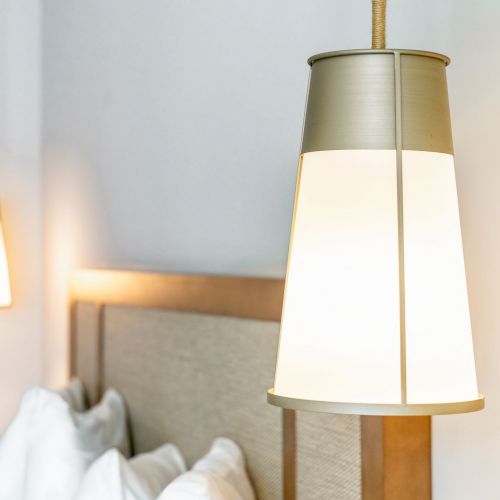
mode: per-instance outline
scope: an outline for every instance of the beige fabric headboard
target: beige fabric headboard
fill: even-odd
[[[279,329],[283,284],[282,280],[269,280],[89,271],[75,275],[72,291],[72,372],[84,380],[91,402],[95,402],[106,387],[115,387],[123,394],[129,408],[130,424],[135,452],[147,451],[166,442],[174,442],[180,447],[190,465],[207,451],[213,439],[221,435],[232,438],[241,445],[247,458],[249,474],[260,500],[292,499],[379,500],[391,497],[372,494],[378,491],[370,486],[371,476],[383,474],[383,468],[371,465],[369,453],[362,454],[364,435],[360,417],[286,412],[266,404],[266,391],[272,385]],[[376,426],[369,424],[371,447],[377,443]],[[365,484],[362,493],[362,476]]]

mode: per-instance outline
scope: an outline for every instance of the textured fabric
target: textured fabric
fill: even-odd
[[[297,412],[297,466],[298,482],[297,486],[298,500],[361,500],[361,440],[360,417],[356,416]]]
[[[115,386],[124,396],[129,408],[134,447],[136,452],[147,451],[168,441],[178,445],[190,466],[203,455],[217,436],[229,436],[241,446],[246,456],[249,475],[259,500],[276,500],[282,498],[281,410],[266,403],[266,391],[273,383],[279,328],[279,323],[130,307],[105,306],[104,367],[105,386]],[[360,418],[355,417],[299,413],[298,418],[298,499],[303,500],[329,499],[338,500],[361,500]],[[95,330],[97,322],[96,307],[88,304],[77,304],[77,374],[84,380],[86,387],[96,382],[97,359],[98,345]]]
[[[214,442],[209,452],[202,458],[196,462],[191,471],[181,475],[167,487],[158,500],[256,500],[246,472],[244,455],[236,443],[226,438],[218,438]]]
[[[128,461],[118,450],[114,449],[108,451],[95,461],[88,470],[80,486],[76,500],[155,500],[167,485],[186,470],[184,459],[175,445],[167,444],[149,453],[140,454]]]
[[[266,391],[272,384],[279,327],[277,323],[184,313],[109,306],[105,313],[104,366],[105,385],[117,388],[124,396],[129,409],[133,441],[136,452],[148,450],[164,442],[171,442],[179,446],[189,466],[205,454],[216,437],[225,436],[237,442],[244,449],[252,482],[261,500],[275,500],[281,496],[281,410],[266,404]]]

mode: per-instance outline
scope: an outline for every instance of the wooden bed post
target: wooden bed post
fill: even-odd
[[[432,496],[431,485],[431,417],[381,417],[363,416],[362,421],[362,500],[431,500]]]
[[[296,426],[296,412],[292,410],[282,409],[282,416],[283,450],[283,500],[296,500]]]

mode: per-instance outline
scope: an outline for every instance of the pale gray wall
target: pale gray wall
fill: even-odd
[[[78,189],[89,190],[74,207],[87,223],[81,264],[231,274],[283,275],[285,266],[294,183],[308,73],[307,56],[319,51],[349,47],[364,47],[370,44],[370,8],[367,0],[345,1],[264,0],[252,1],[216,0],[206,1],[180,0],[139,2],[118,0],[44,1],[44,146],[48,180],[59,175],[59,167],[70,171]],[[422,7],[408,0],[393,8],[405,24],[391,25],[389,42],[397,38],[399,44],[444,50],[449,44],[440,27],[443,15],[424,15]]]
[[[14,307],[0,310],[0,433],[15,411],[21,393],[29,386],[41,381],[42,311],[42,249],[41,218],[40,105],[40,19],[39,4],[37,0],[0,0],[0,197],[11,276]]]
[[[153,0],[146,2],[127,0],[43,1],[43,95],[44,195],[47,302],[46,380],[54,384],[65,377],[66,319],[61,313],[66,305],[66,275],[74,265],[190,272],[282,276],[284,272],[307,75],[306,57],[318,51],[369,46],[370,40],[370,2],[366,0],[252,0]],[[495,0],[472,2],[464,0],[400,0],[389,3],[388,45],[445,52],[452,56],[449,78],[457,164],[457,173],[480,385],[488,397],[488,409],[481,414],[434,418],[434,491],[436,500],[494,499],[500,494],[500,394],[498,390],[500,349],[500,277],[499,258],[500,187],[498,133],[500,71],[498,66],[500,3]]]
[[[456,169],[462,228],[479,386],[486,395],[486,410],[476,414],[434,418],[434,491],[436,500],[491,500],[500,498],[500,215],[500,150],[499,146],[500,84],[500,2],[493,0],[473,2],[454,0],[449,23],[452,30],[452,63],[449,74],[449,86],[455,147]]]

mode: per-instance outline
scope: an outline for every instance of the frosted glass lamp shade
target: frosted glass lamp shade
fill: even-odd
[[[12,301],[9,274],[6,250],[2,222],[0,218],[0,307],[10,307]]]
[[[417,128],[412,137],[411,120],[402,114],[404,89],[392,89],[392,110],[396,115],[391,136],[378,127],[378,137],[373,137],[366,125],[359,138],[334,126],[331,134],[313,133],[320,121],[328,127],[339,119],[320,115],[329,107],[324,105],[319,115],[317,97],[310,94],[299,170],[274,389],[269,391],[268,400],[273,404],[294,409],[343,413],[389,415],[427,415],[474,411],[485,406],[477,387],[450,132],[428,142]],[[368,54],[341,54],[319,59],[327,62],[344,57],[342,78],[357,65],[376,67]],[[386,52],[381,61],[401,78],[396,87],[401,84],[402,53]],[[417,64],[417,72],[428,70],[428,60],[444,74],[446,59],[441,56],[407,54],[425,61],[422,68]],[[330,78],[337,68],[321,67],[321,84]],[[318,89],[314,62],[310,93]],[[339,85],[323,85],[319,92],[339,91]],[[406,136],[401,128],[406,122],[411,129]],[[326,142],[326,148],[316,150],[319,141]],[[417,149],[405,148],[405,144],[420,144]],[[340,114],[346,103],[339,99]],[[360,85],[351,85],[350,89],[360,90]]]

